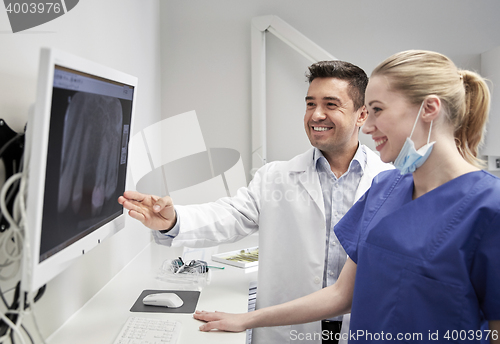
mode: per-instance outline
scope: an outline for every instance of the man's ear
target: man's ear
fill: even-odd
[[[365,105],[364,105],[359,109],[357,110],[358,114],[358,116],[356,122],[356,126],[361,127],[363,126],[368,117],[368,113],[367,109]]]
[[[425,122],[430,122],[434,120],[436,120],[439,115],[442,105],[441,101],[439,97],[435,95],[430,95],[425,98],[424,103],[423,109],[422,118]]]

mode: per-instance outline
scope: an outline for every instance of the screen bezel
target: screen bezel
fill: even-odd
[[[27,166],[28,170],[27,184],[26,219],[26,235],[22,284],[23,290],[30,292],[35,291],[66,269],[79,257],[86,253],[107,238],[115,234],[125,226],[125,216],[123,212],[115,218],[51,256],[40,262],[40,249],[45,183],[45,176],[47,157],[55,65],[101,78],[130,86],[134,88],[129,132],[130,138],[133,132],[133,126],[137,95],[137,78],[111,68],[53,48],[42,48],[40,54],[40,60],[38,76],[37,93],[34,110],[28,121],[26,137]],[[126,179],[130,176],[130,171],[127,165]],[[127,164],[131,161],[127,157]]]

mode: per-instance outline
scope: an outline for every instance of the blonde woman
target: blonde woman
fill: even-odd
[[[241,331],[248,328],[309,322],[351,312],[350,342],[359,343],[405,341],[442,343],[461,342],[500,342],[500,179],[482,170],[482,162],[477,158],[478,148],[482,141],[489,110],[490,95],[484,80],[476,73],[458,69],[446,56],[430,51],[405,51],[392,56],[380,64],[373,72],[366,91],[366,104],[369,116],[363,128],[364,133],[371,135],[383,162],[393,162],[397,169],[381,173],[373,182],[371,188],[335,227],[335,232],[349,257],[336,284],[305,297],[280,305],[245,314],[233,315],[222,313],[197,312],[194,317],[207,322],[199,330]]]

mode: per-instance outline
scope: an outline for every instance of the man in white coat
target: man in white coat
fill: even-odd
[[[289,161],[268,163],[257,171],[248,187],[239,189],[235,197],[223,198],[214,203],[176,207],[168,196],[163,198],[127,191],[119,200],[131,216],[153,230],[157,242],[173,246],[206,247],[236,241],[259,230],[259,260],[257,309],[286,302],[314,292],[336,281],[347,258],[333,231],[333,227],[348,210],[366,192],[376,174],[393,166],[381,162],[378,155],[365,146],[359,144],[358,133],[368,116],[364,104],[364,94],[368,79],[364,71],[358,67],[344,61],[322,61],[309,66],[309,87],[306,98],[305,130],[313,148]],[[339,333],[343,318],[338,318],[307,324],[269,328],[253,329],[253,344],[280,343],[335,343],[335,333]],[[348,328],[348,320],[344,317],[343,332]]]

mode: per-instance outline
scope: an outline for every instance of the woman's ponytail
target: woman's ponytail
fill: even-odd
[[[482,143],[488,118],[490,103],[490,95],[488,87],[484,79],[477,73],[465,70],[458,70],[462,79],[465,90],[465,111],[462,118],[458,121],[459,125],[456,127],[455,136],[457,147],[464,159],[475,166],[483,168],[485,163],[477,157],[479,148]]]

